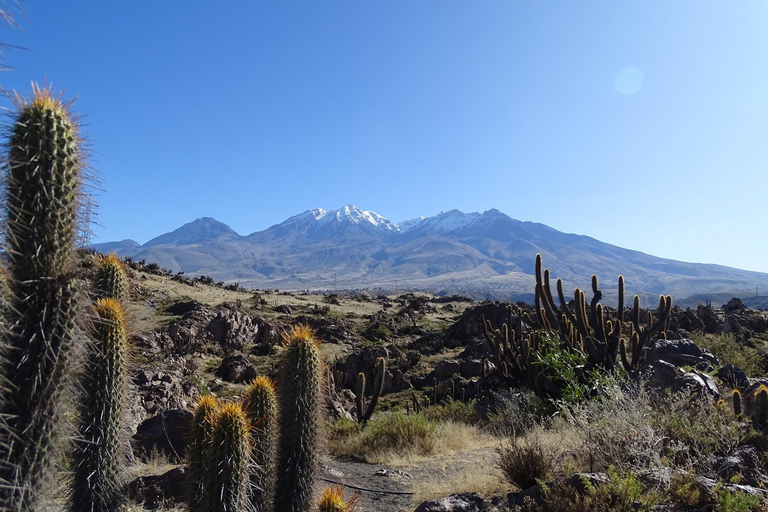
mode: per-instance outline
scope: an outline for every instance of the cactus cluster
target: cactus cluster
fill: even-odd
[[[77,289],[74,271],[73,253],[78,227],[84,163],[77,121],[70,112],[70,105],[47,89],[33,86],[33,98],[28,101],[16,95],[17,112],[10,128],[7,158],[5,162],[5,248],[12,291],[2,346],[3,389],[0,395],[0,417],[4,418],[0,430],[0,509],[22,511],[35,509],[42,485],[49,475],[53,450],[60,430],[57,425],[58,407],[68,374],[70,355],[74,344],[77,313]]]
[[[624,276],[618,278],[618,303],[616,318],[606,319],[607,312],[600,302],[603,294],[599,287],[597,276],[593,275],[591,281],[593,296],[588,304],[584,291],[575,288],[572,307],[564,295],[562,280],[558,279],[556,285],[560,306],[555,305],[550,282],[549,269],[542,270],[542,257],[537,253],[535,268],[535,319],[524,313],[513,317],[511,307],[509,311],[509,321],[495,330],[488,320],[484,320],[486,338],[493,349],[496,365],[505,378],[527,380],[535,390],[545,393],[556,392],[556,388],[535,362],[543,346],[544,337],[556,337],[563,349],[575,349],[584,352],[590,365],[612,371],[619,362],[630,375],[636,375],[642,361],[645,349],[651,347],[657,338],[665,338],[672,305],[671,296],[661,296],[655,316],[650,310],[647,314],[647,324],[641,322],[641,309],[639,305],[639,297],[635,295],[629,320],[628,337],[624,337]],[[524,322],[528,328],[527,332],[523,326]]]
[[[350,512],[355,509],[359,501],[359,494],[355,493],[350,498],[345,500],[343,488],[340,486],[336,486],[332,487],[325,487],[323,490],[323,494],[318,502],[317,507],[318,512]]]
[[[270,379],[260,376],[249,385],[240,403],[221,402],[211,397],[202,397],[194,411],[188,454],[191,486],[190,508],[202,512],[237,510],[306,512],[310,508],[315,464],[321,378],[321,369],[317,341],[312,330],[301,325],[292,329],[285,339],[284,370],[280,395],[282,414],[278,415],[275,388]],[[280,420],[280,448],[278,476],[276,483],[274,456],[278,416]],[[281,496],[276,503],[274,496]]]

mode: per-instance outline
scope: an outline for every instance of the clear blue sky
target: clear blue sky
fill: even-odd
[[[136,1],[131,2],[24,0],[23,30],[2,27],[1,41],[29,48],[5,53],[4,59],[16,69],[2,74],[2,86],[28,93],[30,80],[50,82],[77,100],[103,183],[94,242],[132,238],[141,243],[201,216],[214,216],[242,234],[260,230],[312,207],[337,208],[347,203],[375,211],[395,222],[450,209],[481,211],[495,207],[511,216],[660,256],[768,272],[768,2],[761,0],[730,2],[702,0],[572,1],[321,1],[262,2]]]

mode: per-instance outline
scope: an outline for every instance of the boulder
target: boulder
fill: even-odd
[[[718,359],[710,352],[697,346],[692,340],[688,339],[671,340],[659,339],[646,354],[645,364],[652,365],[658,361],[665,361],[676,366],[689,366],[704,369],[709,366],[716,367],[720,364]]]
[[[165,508],[169,505],[184,502],[189,494],[187,470],[183,465],[160,475],[142,476],[135,479],[128,484],[128,495],[134,501],[143,504],[144,508],[150,509]]]
[[[395,393],[407,389],[414,388],[404,375],[401,370],[395,368],[391,370],[387,370],[385,374],[384,387],[381,394]]]
[[[133,381],[137,388],[140,401],[146,412],[150,416],[162,411],[173,409],[182,409],[186,407],[186,402],[184,398],[184,383],[180,371],[162,371],[142,370],[134,377]]]
[[[249,360],[244,355],[237,355],[224,358],[220,366],[214,371],[215,375],[229,382],[236,383],[248,382],[254,379],[258,376],[257,370]]]
[[[223,348],[226,352],[230,352],[234,350],[242,350],[248,345],[254,342],[257,337],[259,326],[250,315],[234,309],[225,308],[218,311],[216,315],[208,324],[205,329],[210,333],[212,340]]]
[[[187,439],[193,416],[191,412],[184,410],[168,410],[144,421],[137,428],[137,432],[132,437],[136,453],[146,455],[155,450],[165,454],[170,460],[182,460],[187,443]]]
[[[457,360],[444,360],[437,364],[434,371],[434,376],[438,381],[442,381],[446,380],[450,378],[454,375],[460,373],[461,367],[461,362]]]
[[[484,501],[476,492],[469,493],[453,494],[444,498],[424,502],[419,505],[414,512],[481,512],[483,509]]]
[[[463,378],[468,379],[475,377],[483,377],[483,366],[484,360],[480,359],[470,359],[468,360],[462,360],[460,367],[460,374]],[[495,365],[488,360],[485,360],[485,368],[486,374],[490,374],[495,369]]]
[[[721,379],[724,383],[732,388],[736,388],[743,391],[749,386],[749,380],[745,372],[729,363],[726,365],[718,369],[716,376]]]

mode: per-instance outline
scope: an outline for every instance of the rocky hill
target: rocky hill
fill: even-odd
[[[586,236],[563,233],[542,224],[515,220],[497,210],[468,214],[454,210],[427,218],[415,219],[396,225],[376,213],[346,206],[338,210],[311,209],[263,231],[241,236],[226,225],[211,218],[201,218],[141,245],[129,240],[94,245],[98,251],[115,251],[124,256],[155,263],[164,268],[194,276],[207,275],[218,281],[237,283],[250,288],[309,289],[375,289],[385,292],[422,290],[445,294],[460,293],[477,298],[528,300],[533,282],[533,262],[536,253],[541,253],[553,276],[562,278],[567,286],[588,287],[590,274],[597,274],[602,280],[607,297],[615,297],[614,286],[618,275],[624,275],[629,294],[638,294],[645,305],[654,304],[659,294],[671,294],[682,306],[721,299],[725,296],[751,297],[756,289],[768,289],[768,274],[746,271],[723,266],[680,262],[656,257],[604,243]]]

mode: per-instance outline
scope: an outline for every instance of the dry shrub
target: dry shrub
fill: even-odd
[[[713,454],[729,455],[746,437],[749,431],[735,419],[730,409],[686,394],[653,393],[640,384],[623,389],[616,386],[609,387],[600,400],[580,404],[568,412],[569,423],[583,432],[584,444],[581,449],[589,471],[606,471],[610,466],[622,473],[632,470],[642,472],[670,468],[706,470]]]
[[[499,455],[499,466],[510,483],[521,489],[525,489],[544,481],[551,476],[556,465],[555,454],[536,439],[524,441],[518,438],[513,438],[508,444],[499,446],[497,451]]]

